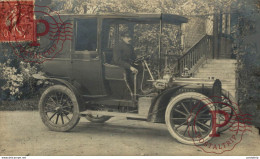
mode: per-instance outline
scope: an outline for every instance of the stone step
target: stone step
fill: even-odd
[[[196,78],[200,78],[198,77],[203,78],[210,79],[208,78],[215,79],[227,79],[228,81],[234,79],[235,79],[235,75],[231,74],[223,74],[219,75],[221,74],[217,74],[203,73],[198,73],[197,75],[196,73]]]
[[[217,64],[211,63],[210,64],[206,64],[202,66],[205,67],[215,67],[228,68],[234,68],[237,66],[234,64],[225,64],[221,63]]]
[[[230,92],[236,92],[236,89],[226,88],[227,87],[223,87],[221,88]]]
[[[197,72],[200,73],[224,73],[235,74],[234,70],[232,69],[217,69],[211,68],[213,69],[201,69]]]
[[[222,83],[223,88],[224,87],[235,88],[235,83],[229,84]]]
[[[196,73],[195,78],[199,78],[210,79],[208,78],[212,79],[213,76],[215,80],[216,79],[220,79],[231,80],[235,79],[235,75],[233,74],[234,75],[230,74],[220,74],[222,75],[218,74],[197,74]]]
[[[224,78],[213,77],[215,78],[200,77],[196,76],[195,78],[207,79],[208,81],[209,79],[214,80],[219,79],[219,80],[223,82],[221,83],[225,83],[230,84],[235,83],[235,80],[231,79],[231,80]]]
[[[235,91],[237,89],[234,87],[230,87],[222,86],[223,89],[231,91]]]
[[[222,86],[223,89],[230,90],[235,90],[235,87],[230,87]]]
[[[227,79],[225,79],[221,78],[223,79],[217,78],[212,79],[214,80],[218,79],[221,80],[222,85],[225,85],[230,86],[235,85],[235,78],[234,80],[232,79],[233,80]],[[205,80],[209,80],[211,79],[205,78],[199,78]]]
[[[214,67],[227,68],[234,68],[237,66],[235,64],[231,64],[217,63],[218,64],[214,63],[209,63],[211,64],[206,64],[202,66],[207,67]]]
[[[221,69],[217,68],[216,69],[212,68],[211,69],[207,69],[201,68],[203,69],[200,69],[196,72],[201,73],[199,72],[204,73],[223,73],[236,74],[235,70],[234,69],[226,68]]]
[[[222,85],[222,88],[230,91],[232,90],[235,91],[236,90],[234,85],[234,87],[229,87]]]
[[[230,92],[231,95],[235,97],[236,87],[235,88],[235,83],[236,71],[235,73],[236,67],[236,60],[228,59],[219,59],[217,60],[207,60],[207,62],[201,67],[199,69],[194,75],[195,78],[199,78],[210,79],[219,79],[222,83],[222,88]]]
[[[237,93],[233,92],[229,91],[229,92],[231,95],[231,96],[235,97],[235,94]]]
[[[219,71],[220,72],[213,71],[215,72],[207,71],[202,71],[204,72],[200,71],[196,73],[198,74],[196,75],[205,75],[212,76],[212,75],[216,76],[223,75],[223,76],[227,75],[231,75],[235,76],[235,73],[222,71],[221,72]]]
[[[214,65],[218,65],[229,66],[233,66],[237,64],[234,62],[222,62],[210,61],[212,62],[209,61],[205,64]]]
[[[229,63],[214,63],[208,62],[204,64],[203,67],[207,66],[210,67],[216,66],[229,67],[235,67],[236,65],[237,64]]]
[[[231,94],[232,94],[233,98],[236,92],[235,90],[230,90],[223,88],[223,89],[227,91]]]
[[[234,65],[211,65],[207,64],[200,68],[201,69],[220,69],[218,70],[225,69],[232,69],[232,70],[236,69],[236,66]]]
[[[235,90],[235,87],[230,87],[222,86],[223,89],[230,90]]]
[[[230,81],[226,79],[214,78],[213,80],[219,79],[221,82],[223,86],[223,84],[226,85],[231,85],[235,84],[235,81],[234,80]],[[209,80],[206,78],[200,78],[202,79]]]
[[[225,83],[222,82],[222,84],[221,82],[222,86],[229,87],[235,87],[235,83],[227,83],[229,84]]]
[[[227,91],[233,95],[237,92],[234,90],[230,90],[223,88],[223,89]]]
[[[208,74],[196,74],[195,77],[197,78],[212,79],[220,79],[230,81],[235,80],[235,75],[229,74],[224,74],[220,75],[216,74],[210,74],[206,73]]]
[[[224,64],[222,63],[226,64],[224,63],[229,64],[235,64],[238,62],[236,60],[230,59],[217,59],[215,60],[209,60],[209,62],[213,64],[217,64],[221,63]]]

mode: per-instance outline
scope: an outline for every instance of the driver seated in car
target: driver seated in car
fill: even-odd
[[[126,34],[121,35],[121,38],[118,44],[115,45],[113,52],[113,60],[114,64],[119,66],[125,69],[126,75],[126,81],[128,85],[129,85],[131,90],[133,90],[133,81],[131,73],[136,74],[138,73],[138,71],[134,66],[133,68],[133,63],[136,58],[136,55],[135,55],[133,46],[131,44],[132,39],[128,33],[124,33]]]

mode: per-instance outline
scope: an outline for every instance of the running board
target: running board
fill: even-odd
[[[132,118],[145,119],[146,121],[147,117],[148,116],[142,116],[137,114],[129,113],[112,112],[104,111],[99,111],[87,110],[79,113],[81,114],[85,114],[100,115],[106,116],[121,117],[127,117]]]

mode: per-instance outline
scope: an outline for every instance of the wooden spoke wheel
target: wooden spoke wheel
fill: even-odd
[[[223,132],[227,130],[235,123],[236,115],[236,114],[238,110],[238,106],[232,102],[235,102],[235,100],[233,96],[229,95],[227,91],[226,90],[222,90],[222,92],[221,99],[222,97],[221,103],[223,104],[219,104],[219,110],[223,110],[225,112],[229,114],[228,123],[224,126],[220,127],[218,130],[218,132]],[[223,114],[219,114],[219,119],[220,124],[225,122],[225,118]]]
[[[97,123],[103,123],[110,119],[111,117],[110,116],[106,116],[98,115],[87,114],[86,117],[86,119],[90,121],[90,122]]]
[[[75,127],[79,121],[80,120],[79,109],[79,105],[77,99],[75,95],[70,89],[65,86],[61,85],[54,85],[45,90],[42,95],[40,99],[39,106],[40,115],[43,122],[50,130],[59,131],[68,131]]]
[[[207,97],[199,93],[193,92],[187,92],[176,96],[170,100],[166,110],[165,117],[166,124],[169,131],[172,136],[177,140],[182,143],[191,145],[194,144],[199,145],[201,140],[203,139],[204,143],[212,138],[209,136],[212,132],[212,114],[209,112],[215,110],[215,106],[213,105],[211,100],[207,99]]]

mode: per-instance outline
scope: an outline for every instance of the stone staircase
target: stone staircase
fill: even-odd
[[[198,70],[194,75],[195,78],[213,79],[217,79],[221,80],[222,84],[222,88],[230,92],[230,93],[234,98],[235,96],[235,91],[236,93],[235,86],[235,78],[236,64],[236,60],[230,59],[213,59],[211,60],[207,60]]]

